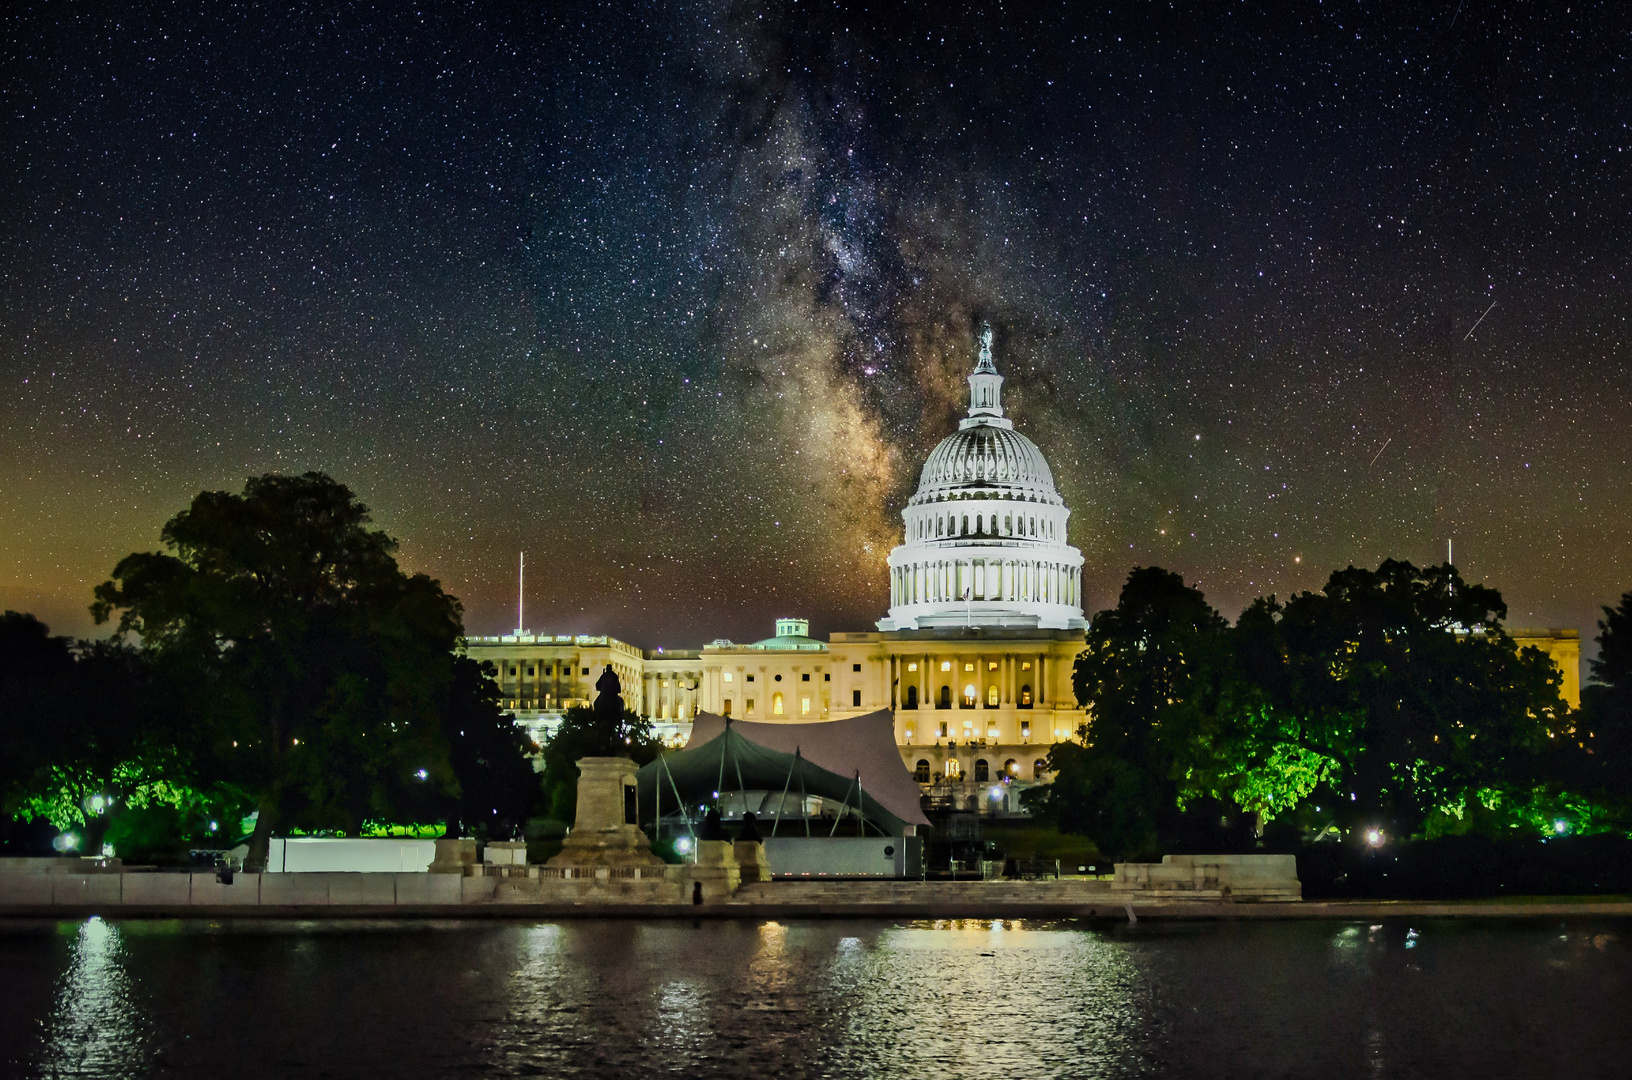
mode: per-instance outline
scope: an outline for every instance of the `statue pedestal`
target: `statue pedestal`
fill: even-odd
[[[435,840],[435,854],[433,862],[428,866],[428,872],[435,873],[464,875],[471,873],[476,865],[477,841],[473,838],[440,838]]]
[[[695,861],[684,867],[685,899],[695,903],[710,903],[725,899],[740,886],[742,879],[733,844],[728,841],[697,841]]]
[[[651,851],[649,839],[638,826],[625,820],[626,788],[634,788],[636,767],[632,760],[622,757],[588,757],[578,761],[577,814],[575,824],[563,842],[563,850],[545,863],[551,867],[625,867],[662,865],[662,860]]]
[[[762,841],[738,841],[734,845],[734,856],[739,868],[740,880],[742,884],[771,880],[771,872]]]

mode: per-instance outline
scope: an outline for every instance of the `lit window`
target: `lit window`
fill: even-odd
[[[723,715],[727,717],[731,716],[733,711],[732,707],[733,703],[732,699],[728,697],[723,701]]]
[[[993,684],[988,687],[987,698],[987,703],[988,707],[996,707],[998,703],[999,692],[996,684]]]
[[[784,698],[782,693],[778,692],[773,694],[772,707],[772,714],[778,716],[784,715]]]
[[[811,708],[811,699],[807,696],[801,697],[801,715],[809,715]]]
[[[1028,661],[1022,663],[1021,668],[1026,671],[1031,670],[1032,664]]]
[[[988,671],[996,671],[998,668],[998,663],[995,661],[988,661]]]
[[[956,759],[949,759],[945,764],[945,775],[950,778],[958,778],[961,774],[961,763]]]
[[[753,713],[755,709],[755,699],[749,697],[745,702],[745,713]]]
[[[950,661],[943,661],[941,664],[941,671],[946,672],[950,672],[952,669],[952,665]]]
[[[723,673],[723,681],[728,683],[733,681],[733,673],[728,671]]]
[[[908,671],[913,672],[918,671],[918,662],[912,662],[908,664]],[[857,665],[855,670],[860,670],[859,664]]]
[[[975,670],[975,665],[971,662],[966,662],[964,665],[964,672],[971,672]]]
[[[1021,687],[1019,695],[1019,705],[1023,708],[1030,708],[1032,705],[1032,690],[1030,684],[1026,684]]]

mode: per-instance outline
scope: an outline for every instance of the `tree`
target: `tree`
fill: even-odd
[[[1063,828],[1088,835],[1109,858],[1155,853],[1165,840],[1185,831],[1178,781],[1190,746],[1216,705],[1228,623],[1179,575],[1154,567],[1132,570],[1114,608],[1095,615],[1072,675],[1078,700],[1092,717],[1079,734],[1079,742],[1056,745],[1049,758],[1056,780],[1029,801]]]
[[[118,631],[138,636],[144,653],[192,692],[189,705],[197,724],[191,752],[204,777],[232,780],[250,793],[256,813],[246,866],[263,866],[273,830],[299,826],[355,831],[366,818],[390,820],[401,810],[436,802],[429,793],[459,791],[442,717],[457,686],[473,687],[468,676],[457,685],[454,648],[462,635],[460,604],[427,575],[402,573],[393,556],[397,542],[370,526],[369,510],[348,489],[320,472],[298,476],[266,475],[249,480],[242,494],[202,492],[161,530],[165,552],[127,555],[95,592],[94,617],[103,623],[119,612]]]
[[[1539,806],[1565,796],[1549,787],[1548,765],[1573,725],[1559,694],[1560,676],[1547,657],[1534,649],[1518,650],[1500,625],[1506,608],[1496,590],[1464,582],[1451,565],[1422,569],[1391,559],[1374,571],[1351,567],[1333,574],[1322,592],[1257,600],[1232,628],[1176,575],[1157,568],[1134,569],[1115,609],[1096,614],[1075,671],[1077,694],[1092,716],[1075,741],[1053,748],[1057,780],[1031,800],[1068,830],[1087,834],[1110,856],[1240,841],[1212,828],[1229,826],[1230,812],[1250,814],[1255,830],[1278,815],[1360,836],[1377,829],[1399,838],[1540,820]]]
[[[1580,790],[1590,794],[1599,816],[1623,829],[1632,829],[1632,591],[1623,594],[1615,607],[1603,607],[1604,618],[1598,622],[1598,655],[1590,664],[1592,682],[1583,690],[1581,714],[1574,733],[1562,744],[1568,758],[1562,769]]]
[[[442,811],[448,821],[450,834],[457,834],[461,825],[493,839],[518,837],[541,799],[540,778],[530,758],[541,750],[499,705],[499,694],[492,665],[462,656],[454,658],[453,672],[440,713],[457,791],[444,796]]]
[[[1406,561],[1386,560],[1375,572],[1351,567],[1334,573],[1321,593],[1299,593],[1276,613],[1286,666],[1271,682],[1270,699],[1301,719],[1303,743],[1334,759],[1337,765],[1311,794],[1344,832],[1381,829],[1401,838],[1422,832],[1436,813],[1448,824],[1503,802],[1512,809],[1528,800],[1542,782],[1542,768],[1551,744],[1567,727],[1567,710],[1558,693],[1560,677],[1548,658],[1535,649],[1518,650],[1501,625],[1507,609],[1496,589],[1466,583],[1450,564],[1419,569]]]
[[[242,794],[219,785],[203,790],[192,783],[191,763],[178,736],[185,728],[185,717],[163,691],[152,665],[136,650],[118,641],[78,642],[50,635],[43,622],[9,611],[0,617],[0,798],[6,816],[70,833],[79,850],[95,854],[107,841],[121,856],[151,846],[170,848],[189,841],[223,840],[209,826],[235,820]]]

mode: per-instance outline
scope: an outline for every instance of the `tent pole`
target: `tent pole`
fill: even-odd
[[[866,823],[864,807],[864,792],[858,770],[855,777],[858,799],[858,836],[865,837],[865,831]]]
[[[686,825],[688,832],[695,841],[695,831],[685,804],[665,759],[662,759],[665,772],[668,776],[671,787],[681,811],[683,821]]]
[[[743,810],[746,815],[747,807],[745,786],[740,768],[740,753],[733,753],[733,761],[737,777],[739,788],[739,794],[743,801]]]
[[[804,822],[806,838],[811,837],[810,821],[807,810],[808,796],[806,789],[802,758],[800,762],[801,796],[801,816]],[[796,757],[800,756],[796,746]]]
[[[723,782],[726,748],[725,743],[729,743],[730,721],[728,717],[725,722],[725,731],[727,738],[721,747],[721,754],[715,792],[715,809],[717,813],[720,805],[720,792],[723,788]]]
[[[799,759],[799,752],[796,746],[796,755],[790,763],[790,768],[787,776],[782,794],[782,798],[778,806],[776,819],[773,825],[772,836],[776,836],[776,832],[782,818],[785,799],[790,785],[794,767]]]
[[[836,835],[836,831],[842,817],[842,812],[848,808],[848,796],[850,791],[854,789],[856,782],[854,778],[852,784],[849,789],[848,787],[841,806],[841,813],[836,817],[830,832],[830,837]],[[855,778],[859,780],[859,772]]]

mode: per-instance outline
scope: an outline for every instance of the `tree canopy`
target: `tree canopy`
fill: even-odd
[[[250,480],[242,493],[203,492],[162,528],[164,551],[127,555],[95,592],[94,617],[137,639],[153,666],[189,690],[186,706],[194,725],[187,749],[201,778],[230,780],[248,792],[256,815],[247,863],[262,865],[273,831],[295,827],[356,830],[364,820],[442,813],[463,794],[459,764],[507,757],[512,775],[524,742],[499,738],[497,702],[472,663],[454,655],[463,632],[460,604],[427,575],[403,573],[394,557],[396,542],[372,525],[368,509],[344,486],[319,472],[299,476],[267,475]],[[485,800],[479,798],[461,811],[472,815]]]
[[[1536,649],[1519,650],[1500,624],[1507,610],[1496,590],[1464,582],[1451,565],[1424,568],[1389,559],[1374,571],[1350,567],[1332,574],[1323,591],[1257,600],[1232,627],[1177,575],[1157,568],[1135,568],[1114,609],[1095,615],[1074,674],[1078,695],[1093,717],[1076,739],[1053,750],[1056,784],[1033,799],[1066,828],[1088,834],[1109,854],[1151,854],[1177,843],[1240,842],[1231,812],[1251,815],[1257,826],[1276,818],[1342,834],[1430,835],[1541,814],[1537,807],[1551,799],[1548,761],[1573,728],[1555,667]]]

